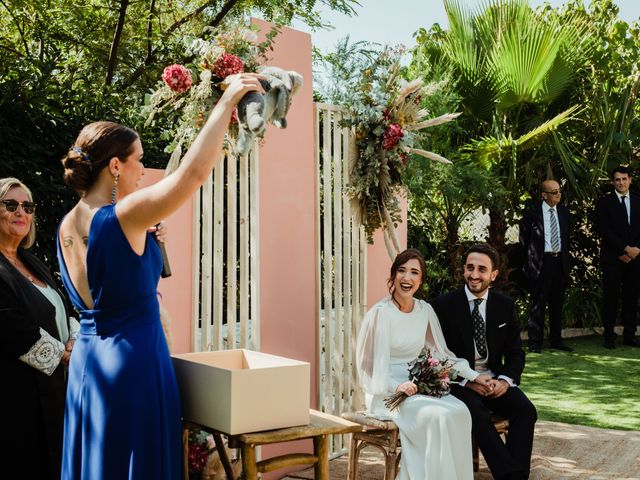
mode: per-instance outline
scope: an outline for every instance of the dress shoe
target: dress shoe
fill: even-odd
[[[615,344],[615,340],[611,339],[605,339],[604,342],[604,347],[607,349],[611,349],[611,350],[616,348]]]
[[[528,347],[529,354],[530,353],[541,353],[542,351],[542,349],[540,345],[536,344],[530,344]]]
[[[623,340],[623,344],[629,346],[636,347],[640,348],[640,340],[634,337],[630,338],[628,338]]]
[[[499,480],[523,480],[527,478],[523,473],[519,472],[512,472],[500,477],[499,476]]]
[[[573,348],[567,345],[563,342],[555,342],[550,345],[551,349],[559,350],[567,352],[572,352]]]

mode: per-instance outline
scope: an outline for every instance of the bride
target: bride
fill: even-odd
[[[449,394],[439,398],[417,394],[417,386],[409,380],[408,363],[417,357],[423,347],[429,348],[433,356],[441,359],[450,358],[459,376],[467,380],[490,386],[492,377],[480,374],[470,368],[466,359],[459,359],[447,348],[438,319],[431,306],[426,302],[412,297],[424,284],[425,260],[417,249],[408,249],[398,254],[392,265],[388,282],[390,295],[376,304],[365,317],[358,336],[356,355],[357,368],[366,396],[368,414],[378,418],[391,419],[398,425],[402,447],[402,454],[399,476],[400,480],[473,479],[471,435],[471,418],[465,404]],[[408,395],[397,410],[391,411],[384,405],[384,398],[400,391]]]

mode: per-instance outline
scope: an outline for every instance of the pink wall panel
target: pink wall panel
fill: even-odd
[[[288,128],[281,130],[269,125],[260,148],[259,205],[260,323],[261,351],[309,362],[311,366],[310,393],[313,407],[317,407],[318,363],[316,320],[316,240],[318,234],[315,221],[316,201],[316,168],[311,58],[311,38],[309,34],[283,27],[276,40],[269,64],[300,73],[304,78],[305,84],[293,100],[288,116]],[[192,205],[190,201],[167,220],[169,235],[167,247],[173,275],[160,281],[159,290],[163,296],[163,304],[171,314],[172,353],[191,352],[192,284]],[[375,244],[368,247],[368,302],[370,306],[387,294],[386,281],[391,263],[380,232],[375,235]],[[311,441],[306,441],[263,447],[263,458],[295,451],[312,451]],[[143,183],[148,186],[163,177],[163,170],[146,169]],[[399,226],[399,236],[402,247],[406,247],[406,200],[402,199],[403,221]],[[251,21],[260,27],[262,37],[268,30],[271,24],[255,19]],[[289,469],[263,475],[266,480],[281,478]]]
[[[368,246],[368,254],[367,297],[368,309],[376,303],[388,294],[387,280],[392,262],[386,248],[383,237],[382,230],[378,230],[374,235],[374,244]],[[407,201],[406,196],[402,196],[399,199],[401,210],[402,223],[398,224],[397,230],[401,251],[407,248]]]
[[[305,361],[311,364],[310,394],[313,404],[317,396],[316,272],[315,171],[313,97],[312,96],[311,39],[309,34],[287,28],[282,28],[269,64],[300,73],[304,79],[304,85],[294,98],[287,119],[287,129],[280,130],[272,126],[267,129],[260,153],[260,293],[261,351]],[[263,447],[264,458],[294,451],[311,451],[311,441]],[[270,24],[257,20],[251,20],[261,28],[261,36],[268,32]],[[281,477],[287,470],[264,475],[267,480]]]
[[[171,318],[170,327],[171,353],[183,353],[191,351],[191,340],[190,336],[192,312],[192,268],[193,211],[192,202],[188,202],[165,221],[168,229],[168,236],[166,247],[173,276],[160,280],[158,290],[162,296],[162,304],[168,311]],[[163,178],[164,170],[146,168],[141,186],[151,185]]]

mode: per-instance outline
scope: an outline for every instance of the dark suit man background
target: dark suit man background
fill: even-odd
[[[545,311],[548,304],[550,332],[550,348],[566,351],[573,350],[563,342],[561,335],[563,302],[565,298],[565,292],[569,279],[570,260],[569,249],[569,210],[561,203],[561,186],[554,180],[548,179],[541,183],[541,201],[537,201],[525,210],[519,226],[519,242],[525,253],[525,262],[523,271],[530,297],[528,321],[528,352],[541,353],[544,334],[544,325]]]
[[[618,166],[612,172],[611,177],[615,190],[599,199],[595,211],[595,227],[601,238],[600,261],[602,270],[603,286],[602,318],[604,329],[604,347],[611,349],[615,348],[615,337],[614,327],[617,314],[619,297],[622,296],[621,315],[623,327],[623,344],[640,348],[640,343],[635,336],[637,321],[638,298],[640,291],[640,258],[640,198],[629,190],[632,180],[631,168],[624,166]]]
[[[534,428],[537,417],[536,409],[518,386],[525,363],[525,354],[522,348],[515,304],[511,298],[489,289],[498,274],[497,266],[499,260],[497,250],[486,244],[473,245],[465,254],[464,269],[464,287],[440,296],[431,303],[440,321],[448,347],[459,357],[467,359],[472,368],[479,372],[491,374],[494,378],[493,388],[480,387],[471,382],[452,386],[451,393],[466,404],[472,416],[472,432],[494,477],[498,479],[525,479],[529,477]],[[510,420],[510,425],[505,445],[490,420],[491,411]]]

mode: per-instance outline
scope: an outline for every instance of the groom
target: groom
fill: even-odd
[[[467,359],[472,368],[481,373],[488,373],[494,377],[493,387],[489,388],[470,382],[463,382],[452,387],[451,393],[466,404],[472,416],[472,432],[493,475],[497,480],[525,479],[529,477],[534,428],[537,417],[536,409],[518,386],[525,362],[525,355],[521,345],[520,332],[514,300],[488,288],[498,274],[497,266],[499,259],[497,251],[488,244],[478,244],[469,248],[465,254],[464,269],[464,287],[440,296],[431,303],[440,321],[448,348],[457,356]],[[509,419],[509,431],[505,445],[491,422],[491,412]]]

